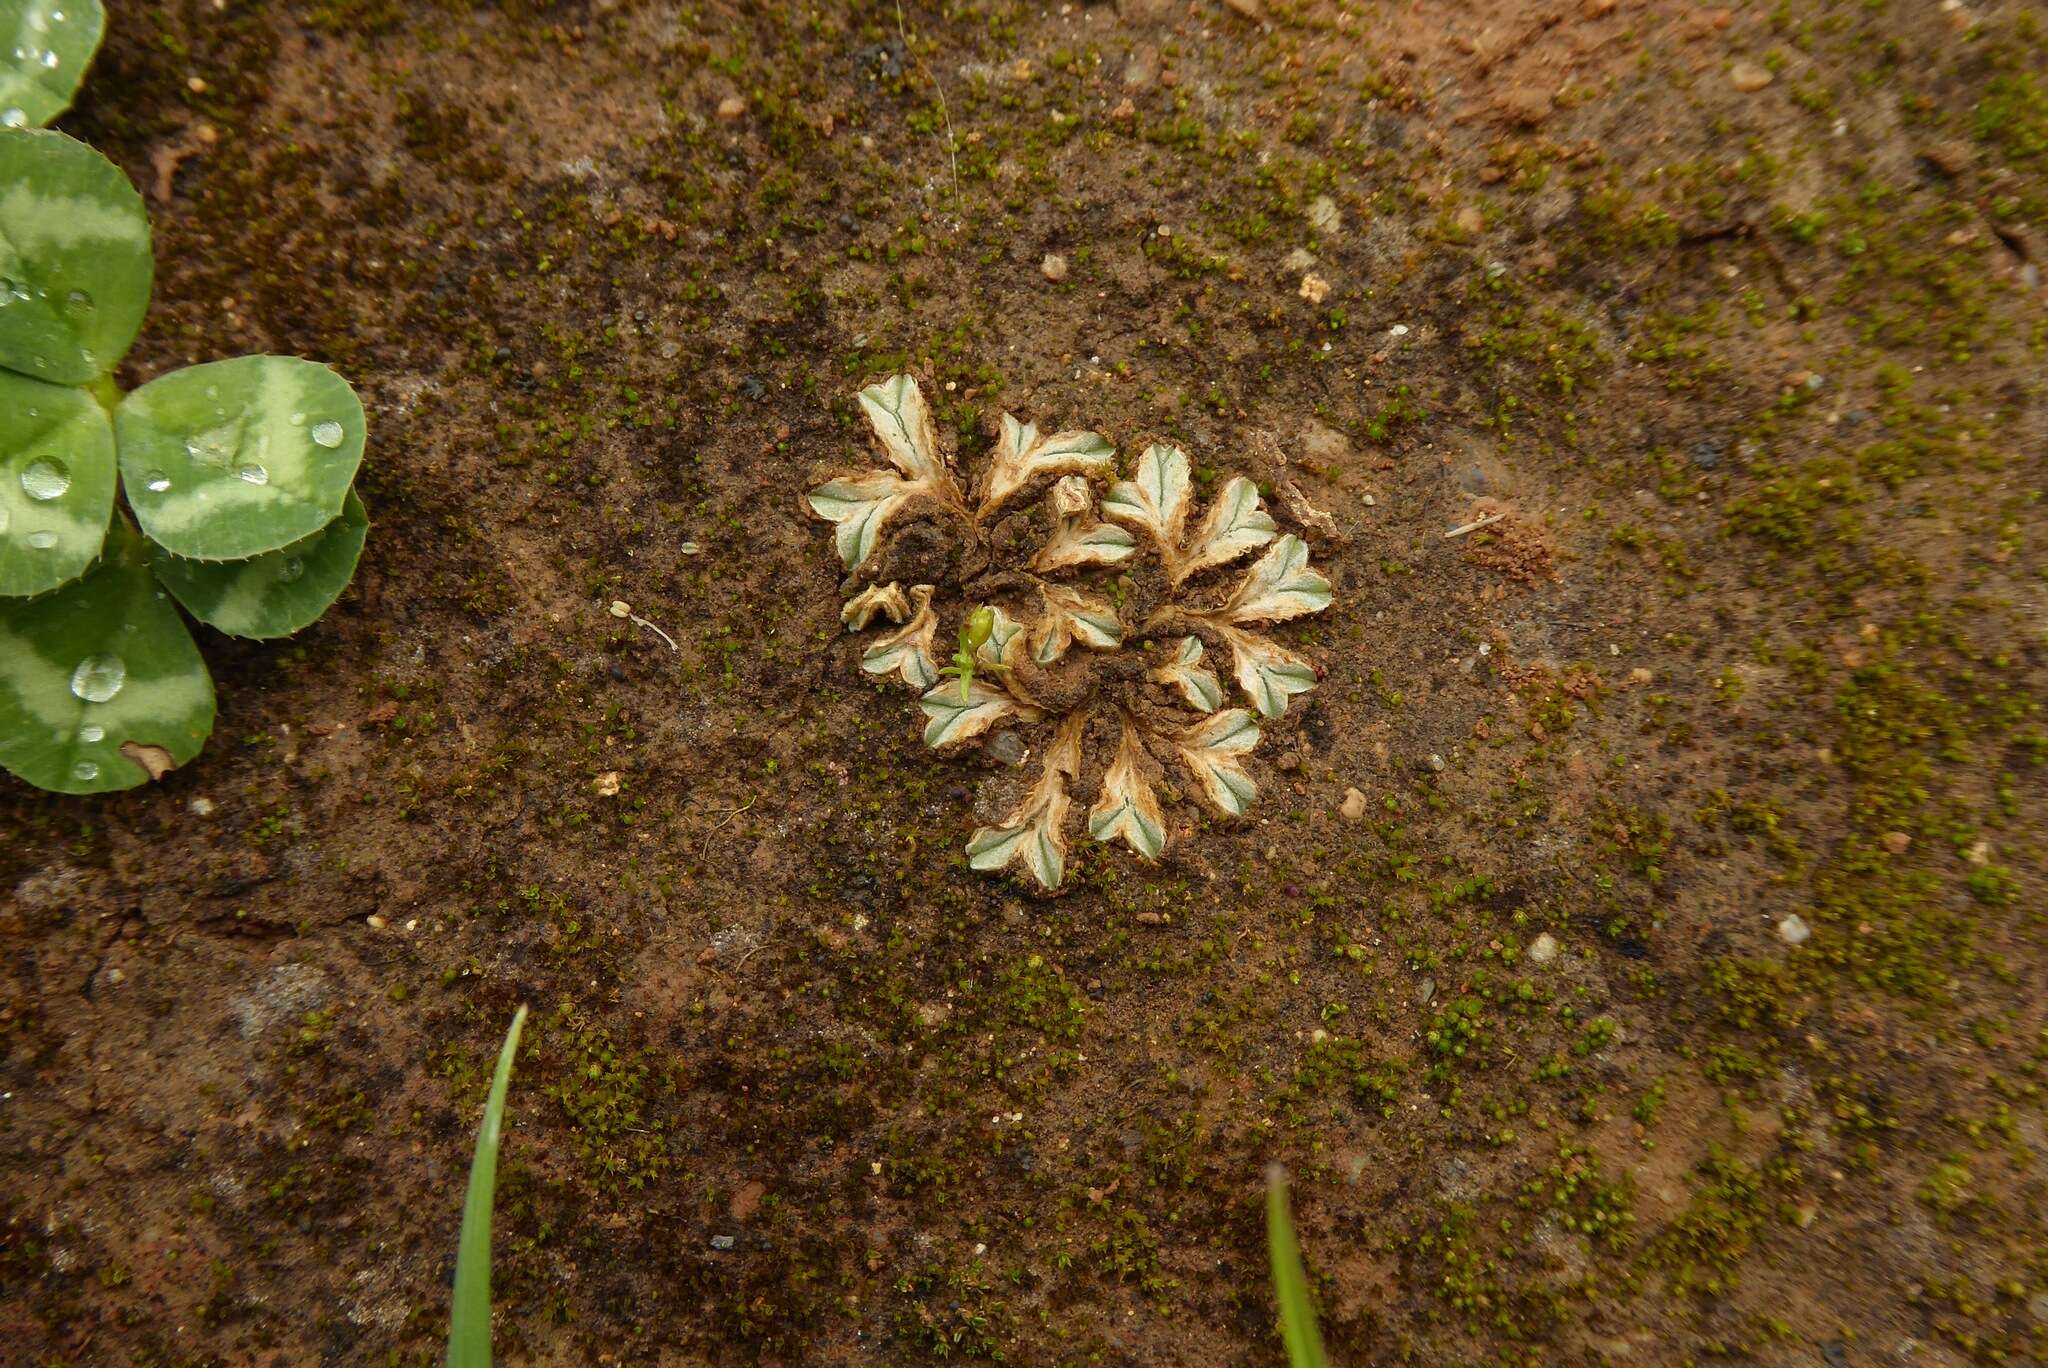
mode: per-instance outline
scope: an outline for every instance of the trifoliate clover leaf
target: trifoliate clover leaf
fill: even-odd
[[[1190,499],[1191,482],[1189,461],[1184,452],[1175,447],[1153,444],[1142,453],[1131,481],[1115,483],[1103,501],[1103,514],[1149,532],[1171,575],[1177,566]]]
[[[183,620],[151,572],[146,545],[122,520],[115,520],[101,561],[79,581],[33,599],[0,599],[0,766],[42,789],[69,794],[87,794],[132,788],[192,759],[212,730],[216,705],[210,677]]]
[[[1249,711],[1233,709],[1214,715],[1181,734],[1176,744],[1181,759],[1194,777],[1206,802],[1222,815],[1243,816],[1256,796],[1257,788],[1237,758],[1251,751],[1259,742],[1259,728]]]
[[[1331,588],[1328,580],[1308,567],[1309,549],[1300,539],[1290,534],[1281,537],[1253,567],[1215,616],[1234,623],[1281,622],[1326,609],[1331,601]]]
[[[100,553],[107,532],[115,491],[114,435],[103,411],[90,393],[0,372],[0,596],[29,596],[45,592],[80,576]]]
[[[254,639],[271,639],[289,636],[316,622],[339,597],[351,581],[368,532],[368,517],[360,500],[351,489],[338,519],[309,537],[272,552],[241,561],[209,562],[180,559],[159,547],[153,550],[152,561],[156,576],[193,617],[229,635]]]
[[[1113,446],[1095,432],[1068,431],[1041,438],[1034,424],[1022,423],[1007,413],[1002,416],[1001,432],[976,516],[983,519],[1037,479],[1055,475],[1106,476],[1113,472]]]
[[[908,687],[929,691],[941,678],[935,656],[936,616],[931,606],[932,585],[913,586],[910,597],[915,601],[914,611],[905,603],[909,620],[902,627],[878,641],[863,654],[862,667],[866,673],[878,675],[896,674]]]
[[[100,0],[0,0],[0,129],[34,128],[50,123],[68,107],[102,38],[105,15]]]
[[[1031,569],[1041,575],[1064,570],[1115,564],[1128,559],[1137,548],[1134,536],[1122,527],[1093,520],[1094,496],[1087,480],[1079,475],[1068,475],[1055,482],[1050,502],[1059,521],[1053,538],[1032,558]]]
[[[1159,801],[1145,770],[1146,756],[1137,731],[1127,720],[1123,727],[1118,749],[1103,777],[1100,795],[1087,816],[1090,838],[1104,843],[1123,838],[1132,850],[1145,860],[1156,860],[1166,848],[1167,836]]]
[[[178,558],[206,561],[242,560],[280,549],[314,535],[340,516],[365,448],[365,420],[361,403],[347,382],[326,366],[291,356],[251,356],[193,366],[161,376],[126,395],[114,414],[124,488],[144,534]]]
[[[1317,678],[1315,667],[1309,662],[1259,635],[1216,623],[1211,625],[1231,648],[1233,656],[1233,674],[1239,686],[1262,715],[1275,718],[1286,711],[1288,697],[1314,689]]]
[[[1234,476],[1212,503],[1171,573],[1176,584],[1203,570],[1225,565],[1272,541],[1278,531],[1272,518],[1262,509],[1257,487],[1250,479]]]
[[[1148,676],[1152,681],[1177,688],[1189,706],[1205,713],[1214,712],[1222,706],[1223,691],[1217,676],[1201,664],[1205,652],[1199,637],[1183,637],[1175,646],[1173,658],[1167,663],[1151,671]]]
[[[843,606],[841,613],[842,622],[850,632],[865,630],[878,615],[900,625],[912,616],[912,608],[899,583],[893,581],[885,585],[874,585],[856,595]],[[924,586],[928,600],[930,586]]]
[[[1080,736],[1086,717],[1077,713],[1066,722],[1047,751],[1042,776],[1002,825],[975,830],[967,845],[970,867],[983,872],[998,871],[1013,863],[1020,863],[1045,890],[1055,889],[1064,881],[1067,844],[1065,828],[1071,805],[1067,782],[1078,776],[1080,763]]]
[[[149,224],[141,198],[119,168],[85,144],[53,130],[0,131],[0,367],[54,384],[83,385],[110,371],[133,344],[146,311],[154,276]]]
[[[1098,650],[1114,650],[1122,643],[1123,629],[1114,608],[1069,587],[1047,583],[1039,586],[1044,613],[1033,633],[1032,658],[1040,666],[1060,660],[1074,642]]]
[[[1039,710],[996,685],[977,676],[970,682],[964,698],[961,688],[951,680],[942,680],[921,696],[920,705],[929,720],[924,732],[925,744],[936,749],[958,744],[979,735],[1001,720],[1012,716],[1028,722],[1039,720],[1043,715]]]

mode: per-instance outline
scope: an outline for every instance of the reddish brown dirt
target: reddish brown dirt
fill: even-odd
[[[318,627],[283,645],[203,639],[222,697],[212,744],[158,786],[95,801],[0,788],[0,1320],[22,1362],[181,1364],[438,1362],[464,1174],[490,1059],[516,1003],[535,1009],[515,1080],[497,1212],[498,1356],[527,1363],[1278,1363],[1260,1205],[1266,1163],[1288,1163],[1332,1357],[1348,1363],[2013,1363],[2045,1354],[2043,682],[2048,28],[2032,4],[1312,3],[826,6],[184,0],[121,10],[69,128],[154,190],[160,285],[125,384],[191,361],[267,349],[331,360],[360,387],[373,423],[362,488],[375,523],[357,585]],[[1238,824],[1173,809],[1175,846],[1157,869],[1079,844],[1076,879],[1054,900],[965,868],[984,760],[927,753],[908,697],[860,677],[826,529],[800,509],[809,482],[868,461],[852,390],[900,366],[926,375],[946,437],[979,460],[997,413],[1178,443],[1219,472],[1277,441],[1342,536],[1310,535],[1338,605],[1285,637],[1326,672],[1252,758],[1260,804]],[[680,648],[606,611],[622,598]]]

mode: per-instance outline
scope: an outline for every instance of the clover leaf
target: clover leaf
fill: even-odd
[[[0,372],[0,595],[23,596],[39,594],[78,577],[97,557],[106,534],[115,491],[114,437],[105,414],[89,393]]]
[[[293,357],[246,357],[172,371],[123,397],[110,374],[138,334],[154,279],[149,227],[140,197],[118,168],[87,146],[56,132],[0,126],[0,764],[32,785],[77,795],[135,787],[193,759],[210,733],[214,714],[213,684],[178,608],[229,634],[261,639],[287,636],[317,620],[348,586],[365,542],[368,514],[351,486],[366,444],[363,407],[348,384],[326,367]],[[0,125],[35,122],[61,111],[98,39],[103,20],[96,3],[0,0],[0,39],[13,32],[14,48],[0,48]]]
[[[134,342],[147,308],[154,274],[149,228],[141,197],[118,168],[90,148],[58,131],[0,132],[0,367],[43,380],[70,385],[83,385],[110,371]]]
[[[45,125],[67,109],[102,38],[105,17],[100,0],[0,0],[0,128],[19,129]]]
[[[187,627],[151,572],[146,544],[118,518],[100,563],[81,580],[38,598],[0,598],[0,766],[41,788],[69,794],[87,794],[133,787],[193,758],[211,733],[216,708],[211,680]]]

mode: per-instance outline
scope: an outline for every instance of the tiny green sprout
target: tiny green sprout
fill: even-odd
[[[103,11],[95,0],[53,8],[48,0],[0,0],[0,28],[38,36],[0,57],[0,186],[0,238],[7,266],[0,284],[0,540],[0,767],[42,789],[78,795],[133,788],[193,759],[215,720],[214,686],[183,614],[229,635],[261,640],[289,636],[319,619],[351,582],[369,521],[353,486],[366,438],[363,406],[347,382],[326,366],[289,356],[251,356],[175,369],[124,395],[111,377],[144,323],[154,274],[150,226],[142,198],[119,168],[84,143],[37,125],[62,112],[100,38]]]
[[[959,680],[959,693],[963,703],[969,701],[972,682],[976,669],[976,654],[989,639],[994,627],[994,612],[990,607],[982,606],[972,612],[962,625],[952,663],[939,671],[940,675],[955,677]]]

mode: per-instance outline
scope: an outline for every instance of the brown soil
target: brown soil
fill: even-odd
[[[222,703],[210,748],[155,787],[90,803],[0,787],[0,1316],[13,1362],[163,1364],[436,1363],[467,1161],[490,1058],[516,1003],[532,1003],[498,1194],[498,1355],[529,1363],[1278,1363],[1260,1207],[1265,1164],[1288,1163],[1332,1355],[1348,1363],[2018,1363],[2048,1353],[2044,723],[2048,21],[2029,3],[1291,2],[810,6],[181,0],[123,6],[70,128],[154,188],[160,284],[127,384],[190,361],[266,349],[330,359],[358,384],[373,418],[362,488],[375,523],[357,586],[318,627],[281,646],[204,638]],[[1157,869],[1082,844],[1064,897],[969,873],[962,850],[989,760],[927,753],[907,695],[864,680],[838,620],[840,569],[800,490],[867,459],[854,386],[903,366],[927,376],[942,430],[978,457],[997,413],[1182,443],[1208,469],[1241,470],[1269,433],[1341,535],[1309,534],[1338,605],[1280,634],[1326,671],[1251,759],[1260,804],[1236,825],[1171,809],[1175,845]],[[622,598],[680,648],[606,610]]]

